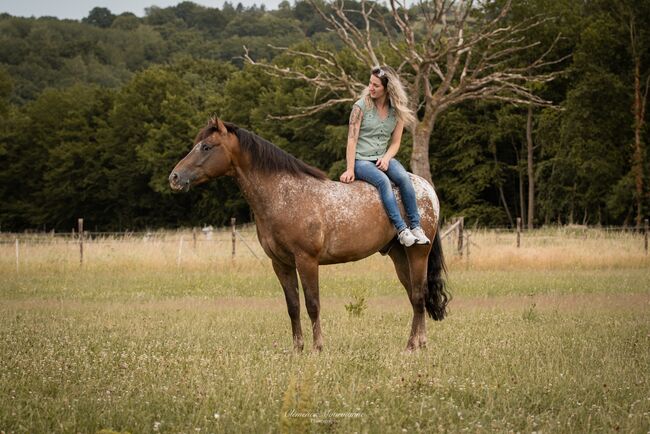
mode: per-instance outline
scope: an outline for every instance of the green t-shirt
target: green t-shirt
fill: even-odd
[[[360,99],[353,104],[360,106],[363,113],[356,149],[355,159],[364,160],[377,160],[383,156],[387,149],[393,132],[397,123],[394,107],[389,107],[388,114],[385,119],[381,119],[378,114],[374,104],[367,108],[364,99]]]

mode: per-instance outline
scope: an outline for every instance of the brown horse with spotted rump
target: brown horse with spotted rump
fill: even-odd
[[[390,255],[399,279],[407,291],[413,310],[413,320],[406,350],[412,350],[426,346],[425,311],[435,320],[443,320],[449,299],[443,278],[444,262],[438,230],[439,204],[434,188],[422,178],[411,174],[421,215],[421,226],[433,243],[405,248],[397,242],[395,229],[388,219],[376,189],[362,180],[347,184],[329,180],[321,171],[295,158],[271,143],[244,129],[213,118],[197,135],[192,150],[174,168],[169,178],[171,189],[186,191],[192,186],[220,176],[233,176],[254,213],[259,242],[270,259],[284,291],[292,327],[294,348],[300,352],[303,348],[298,283],[298,275],[304,291],[305,303],[312,324],[314,349],[320,351],[323,344],[321,330],[318,273],[319,265],[356,261],[378,252]]]

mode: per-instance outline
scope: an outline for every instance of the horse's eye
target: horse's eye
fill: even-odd
[[[202,143],[201,150],[205,152],[209,151],[209,150],[213,147],[209,145],[204,143],[203,145]]]

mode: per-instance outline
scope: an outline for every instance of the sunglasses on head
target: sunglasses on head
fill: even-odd
[[[377,67],[372,70],[372,74],[380,78],[382,78],[386,76],[386,72],[382,69],[379,67]]]

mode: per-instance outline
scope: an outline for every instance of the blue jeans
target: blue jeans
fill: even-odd
[[[415,191],[409,175],[402,165],[396,159],[391,159],[387,171],[383,172],[376,166],[375,161],[355,160],[355,167],[354,169],[355,179],[363,180],[378,188],[382,202],[390,220],[397,230],[398,233],[402,230],[407,227],[400,213],[396,198],[391,185],[391,180],[399,189],[407,216],[412,228],[414,228],[420,225],[420,216],[417,207]]]

